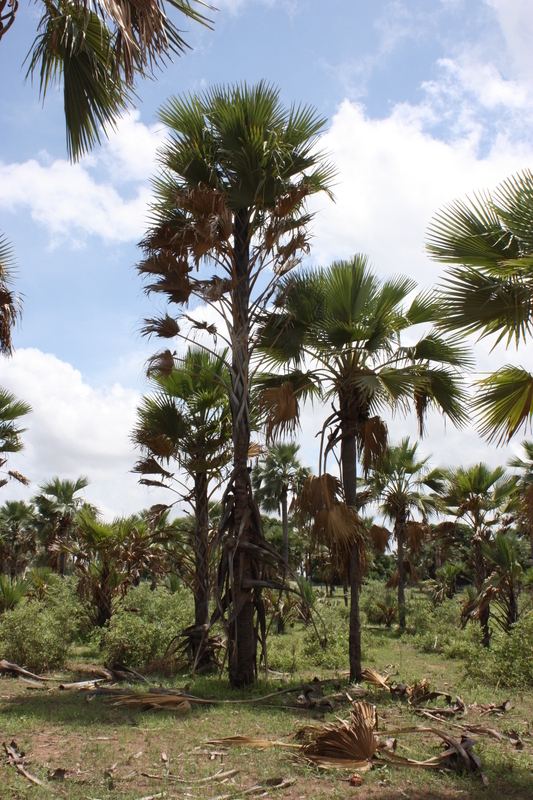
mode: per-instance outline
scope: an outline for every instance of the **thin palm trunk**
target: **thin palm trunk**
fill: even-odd
[[[195,504],[196,526],[195,557],[195,590],[194,594],[195,610],[195,627],[199,628],[209,625],[209,574],[208,551],[209,520],[208,509],[208,479],[206,473],[198,473],[195,477]]]
[[[349,643],[350,682],[360,681],[362,676],[361,651],[361,631],[359,605],[359,595],[360,579],[358,542],[354,541],[350,549],[349,569],[350,587]],[[356,510],[357,476],[356,449],[355,435],[343,435],[341,443],[341,458],[344,493],[346,504]]]
[[[103,564],[100,578],[100,582],[98,594],[98,604],[96,622],[97,627],[102,628],[110,620],[112,612],[111,597],[111,592],[109,583],[110,575],[109,568]]]
[[[281,496],[282,521],[283,543],[283,555],[285,564],[288,565],[289,559],[289,551],[288,528],[288,500],[287,502],[288,487],[284,484]]]
[[[406,519],[405,509],[401,511],[396,518],[395,523],[395,534],[397,542],[398,579],[398,609],[399,625],[401,630],[405,629],[406,625],[405,602],[404,571],[404,538]]]
[[[475,571],[476,575],[476,586],[478,593],[481,591],[485,578],[485,565],[482,547],[482,539],[480,534],[476,533],[473,540],[474,546]],[[488,649],[490,642],[489,615],[490,617],[490,606],[488,603],[480,609],[479,620],[483,635],[482,640],[482,645]]]
[[[249,255],[249,225],[247,209],[243,209],[236,214],[234,226],[234,251],[235,287],[232,293],[233,306],[232,347],[232,391],[230,395],[230,406],[232,415],[234,454],[234,483],[235,491],[234,514],[234,536],[244,543],[250,539],[250,482],[247,465],[250,440],[249,391],[248,381],[249,377],[249,300],[250,296]],[[230,625],[229,681],[236,688],[253,683],[255,679],[256,653],[253,619],[254,615],[253,599],[251,589],[241,586],[252,578],[250,556],[242,550],[236,549],[233,567],[234,577],[234,604],[239,613]]]

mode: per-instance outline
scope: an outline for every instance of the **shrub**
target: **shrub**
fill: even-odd
[[[511,632],[507,634],[499,630],[494,631],[490,643],[490,649],[479,647],[477,651],[472,650],[468,659],[468,670],[469,674],[482,680],[500,684],[502,686],[513,688],[525,688],[533,686],[533,613],[529,613],[511,627]]]
[[[162,659],[171,640],[183,629],[193,622],[194,608],[192,593],[183,586],[171,593],[164,585],[151,592],[149,583],[143,583],[129,590],[126,598],[117,602],[111,619],[101,634],[101,645],[106,663],[111,665],[118,663],[137,669],[145,669],[154,662]]]
[[[35,672],[39,672],[63,666],[66,661],[70,642],[69,637],[65,635],[65,628],[70,623],[53,609],[46,607],[44,601],[23,602],[14,609],[5,613],[0,620],[0,652],[3,657]]]

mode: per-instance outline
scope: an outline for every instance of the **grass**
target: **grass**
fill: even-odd
[[[475,800],[522,800],[530,796],[533,783],[533,692],[510,691],[470,676],[465,662],[416,648],[417,635],[400,636],[393,630],[368,625],[363,632],[364,665],[390,675],[393,681],[411,684],[426,677],[433,687],[459,695],[470,706],[463,722],[473,724],[481,722],[505,732],[513,729],[521,734],[524,749],[516,751],[506,735],[501,743],[487,737],[479,737],[474,751],[480,756],[489,786],[484,786],[479,774],[384,767],[365,773],[361,789],[349,787],[349,772],[312,769],[285,749],[224,748],[206,744],[210,740],[239,734],[277,740],[291,737],[302,725],[349,717],[349,703],[336,699],[333,711],[293,709],[294,696],[280,695],[266,705],[193,705],[188,712],[140,711],[113,707],[98,696],[91,700],[75,691],[59,691],[58,680],[49,682],[44,690],[31,689],[17,678],[0,678],[0,731],[6,744],[14,740],[26,756],[26,769],[46,785],[34,786],[3,758],[0,767],[1,800],[60,797],[74,800],[123,798],[137,800],[166,793],[166,798],[240,798],[249,787],[282,778],[294,780],[292,785],[280,791],[269,790],[266,796],[289,800],[358,797],[392,800],[448,800],[466,797]],[[164,687],[183,687],[187,682],[191,693],[204,698],[233,699],[256,697],[318,677],[325,679],[337,677],[344,686],[347,678],[338,671],[347,668],[347,653],[339,647],[347,615],[341,603],[323,608],[338,651],[328,663],[339,662],[335,668],[320,666],[320,649],[314,650],[307,631],[298,623],[284,635],[271,638],[271,662],[290,674],[282,680],[259,680],[255,686],[237,693],[215,675],[192,680],[185,675],[160,679]],[[368,688],[367,698],[377,706],[380,732],[414,725],[435,724],[416,715],[406,702],[379,689]],[[438,754],[443,748],[434,735],[421,734],[398,736],[398,754],[421,759]],[[72,649],[68,671],[53,673],[50,677],[76,679],[76,663],[96,661],[99,650],[93,644]],[[513,708],[504,714],[480,717],[480,703],[499,702],[511,698]],[[213,779],[217,771],[239,770],[222,783]],[[461,733],[448,722],[437,724],[457,737]],[[56,769],[66,770],[64,780],[49,780]],[[324,687],[325,694],[340,694],[333,684]]]

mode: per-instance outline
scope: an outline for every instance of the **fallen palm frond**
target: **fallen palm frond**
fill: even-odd
[[[154,709],[178,711],[188,711],[191,707],[188,696],[177,693],[135,693],[137,694],[124,693],[124,696],[114,697],[108,701],[115,707],[139,708],[145,710]]]
[[[213,739],[209,740],[206,744],[216,746],[239,746],[266,749],[274,747],[283,747],[288,748],[301,749],[301,745],[277,740],[269,740],[256,737],[240,736],[235,736]]]
[[[498,705],[493,703],[481,705],[482,710],[480,716],[484,716],[488,714],[495,713],[500,713],[505,712],[511,709],[511,704],[510,700],[507,700]]]
[[[378,739],[374,732],[377,720],[375,707],[369,703],[364,702],[354,704],[350,722],[339,719],[337,724],[331,723],[322,728],[312,740],[302,746],[302,753],[304,757],[320,767],[337,766],[345,765],[353,769],[365,771],[371,768],[377,746]]]
[[[16,768],[18,772],[28,779],[32,783],[39,786],[45,786],[44,782],[32,775],[25,769],[24,764],[25,754],[19,750],[16,742],[12,741],[9,745],[3,742],[3,747],[6,753],[8,763]]]
[[[376,707],[367,702],[355,703],[350,721],[338,719],[336,723],[330,723],[324,726],[306,726],[294,734],[301,744],[243,736],[228,737],[209,741],[209,745],[217,745],[255,747],[264,749],[278,746],[297,749],[305,760],[321,768],[334,768],[366,771],[379,764],[396,765],[435,769],[450,767],[482,772],[480,758],[471,751],[476,742],[468,731],[464,731],[459,742],[445,731],[431,727],[411,727],[387,731],[387,738],[381,740],[375,732],[377,725]],[[397,741],[393,734],[430,733],[441,739],[448,746],[444,752],[424,760],[416,760],[395,754]]]
[[[41,681],[46,681],[46,678],[36,675],[15,664],[2,659],[0,662],[0,674],[9,673],[15,675],[23,676],[34,680]]]
[[[391,691],[390,687],[387,683],[388,679],[388,676],[383,677],[378,673],[374,670],[370,668],[364,668],[362,671],[361,680],[376,686],[380,686],[381,688],[385,689],[389,692]]]

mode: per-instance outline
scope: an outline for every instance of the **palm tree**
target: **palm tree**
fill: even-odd
[[[7,356],[12,356],[12,329],[20,318],[21,314],[21,299],[12,291],[13,275],[16,265],[16,259],[11,245],[4,235],[0,234],[0,354]]]
[[[141,447],[144,457],[136,466],[134,471],[159,477],[159,485],[167,485],[172,475],[167,471],[172,460],[190,476],[194,483],[192,503],[195,517],[195,534],[194,538],[195,570],[194,584],[196,637],[193,648],[195,656],[205,640],[209,624],[210,573],[209,564],[209,508],[210,484],[214,478],[220,479],[231,457],[231,424],[227,393],[229,378],[225,364],[225,354],[212,355],[198,348],[189,348],[185,357],[174,361],[176,365],[168,375],[158,371],[151,373],[156,393],[144,397],[137,413],[138,422],[133,434],[133,441]],[[140,482],[153,485],[154,481],[143,477]]]
[[[384,407],[405,411],[414,406],[422,433],[425,413],[430,405],[439,408],[456,424],[461,424],[464,417],[460,371],[468,362],[465,349],[455,342],[447,343],[433,331],[411,346],[402,346],[400,334],[414,324],[430,321],[436,313],[436,308],[419,296],[407,307],[403,305],[416,286],[409,278],[400,277],[381,282],[371,270],[366,255],[357,255],[348,261],[340,261],[323,270],[309,269],[281,282],[278,303],[282,308],[263,320],[262,345],[274,370],[281,374],[265,378],[266,391],[273,391],[276,380],[281,392],[291,390],[303,397],[317,386],[322,387],[323,396],[332,400],[334,412],[326,421],[323,431],[332,427],[323,456],[339,444],[344,502],[351,508],[357,510],[357,458],[362,456],[364,472],[370,468],[372,460],[380,457],[386,446],[387,430],[381,416]],[[350,557],[350,680],[359,680],[361,676],[361,655],[358,597],[361,578],[359,567],[361,558],[358,549],[361,538],[355,534],[356,522]],[[273,415],[283,421],[276,404],[277,397],[273,395]],[[297,417],[290,403],[284,405]]]
[[[26,429],[18,427],[17,421],[24,416],[32,411],[31,407],[28,403],[18,400],[12,393],[0,388],[0,468],[5,466],[9,454],[20,452],[24,446],[20,436]],[[27,486],[29,481],[16,470],[5,470],[7,477],[0,479],[0,486],[7,484],[9,479],[13,479]]]
[[[522,521],[529,532],[531,547],[531,561],[533,565],[533,442],[529,441],[523,441],[522,446],[524,453],[524,458],[517,457],[509,461],[507,465],[522,471],[518,478],[517,491],[522,502],[522,512],[520,515]]]
[[[89,601],[95,624],[102,628],[111,617],[113,598],[119,594],[124,596],[130,586],[137,582],[142,574],[148,572],[153,577],[162,577],[167,571],[164,548],[154,540],[154,536],[147,522],[137,517],[116,519],[111,523],[100,522],[91,509],[85,508],[75,516],[76,532],[75,541],[68,543],[56,543],[56,547],[71,555],[74,573],[78,575],[78,590],[82,597]]]
[[[514,339],[516,347],[532,334],[533,316],[533,172],[526,170],[502,182],[493,193],[484,192],[464,201],[454,201],[436,214],[428,230],[427,247],[430,256],[438,262],[455,265],[448,268],[438,292],[438,299],[443,311],[440,324],[444,329],[479,334],[479,338],[493,337],[497,343],[505,339],[508,347]],[[507,365],[477,383],[478,391],[473,404],[482,435],[500,443],[507,442],[533,419],[533,375],[523,368]]]
[[[379,551],[384,552],[392,537],[397,541],[397,573],[393,582],[398,582],[398,617],[401,630],[405,628],[405,599],[404,584],[406,571],[413,575],[412,562],[408,567],[404,560],[404,546],[407,545],[412,553],[416,554],[426,534],[427,529],[426,518],[435,509],[435,501],[423,490],[429,486],[434,486],[434,474],[427,469],[428,457],[421,459],[417,458],[418,443],[411,444],[409,438],[404,438],[400,444],[390,448],[382,458],[379,464],[371,468],[366,484],[371,489],[373,497],[378,501],[381,514],[393,523],[393,532],[381,526],[373,525],[369,532]],[[415,510],[422,516],[422,523],[412,517]]]
[[[0,509],[0,573],[9,573],[13,579],[24,572],[36,550],[36,509],[23,501],[6,501]]]
[[[288,499],[289,493],[298,494],[302,487],[304,481],[310,474],[310,470],[302,466],[297,456],[300,446],[294,442],[274,444],[270,446],[264,461],[257,463],[252,472],[252,483],[255,493],[256,500],[265,511],[281,511],[283,536],[283,555],[284,561],[287,565],[289,561],[288,512]]]
[[[180,30],[168,16],[162,0],[149,0],[142,4],[129,0],[125,2],[97,0],[89,4],[83,0],[43,0],[41,17],[36,38],[27,57],[29,63],[28,76],[39,73],[40,91],[43,99],[50,85],[63,83],[64,105],[67,134],[67,148],[71,159],[76,160],[100,141],[100,128],[105,132],[115,127],[124,109],[134,104],[136,78],[150,76],[173,55],[185,53],[188,48]],[[187,19],[206,25],[211,24],[199,7],[212,8],[200,0],[169,0],[168,5]],[[0,40],[14,22],[19,3],[15,0],[0,2]]]
[[[217,307],[226,329],[231,362],[229,396],[234,454],[233,471],[223,496],[219,542],[222,547],[218,591],[220,612],[232,619],[227,629],[230,643],[229,674],[233,687],[254,682],[256,671],[254,608],[261,612],[262,552],[266,552],[259,511],[254,503],[248,467],[250,440],[250,362],[254,347],[254,323],[271,296],[280,273],[290,269],[307,246],[306,229],[311,216],[306,209],[305,198],[327,188],[333,173],[316,147],[317,137],[325,123],[308,107],[283,108],[278,90],[262,82],[255,86],[216,87],[200,95],[172,99],[159,111],[159,118],[168,126],[170,137],[160,151],[161,175],[155,180],[156,202],[153,212],[154,223],[143,243],[146,257],[138,269],[149,278],[148,292],[163,292],[173,304],[186,304],[192,295]],[[174,319],[168,317],[150,322],[150,331],[164,336],[184,335]],[[211,335],[222,336],[218,326],[187,317],[187,322]],[[269,265],[275,278],[266,285],[258,282],[259,275]],[[198,279],[193,277],[192,266],[202,271]],[[169,350],[161,356],[164,362],[170,356]],[[233,571],[234,561],[241,566]]]
[[[509,501],[516,489],[516,479],[507,475],[503,467],[492,468],[482,462],[467,468],[462,467],[440,471],[444,482],[438,492],[442,509],[455,517],[456,521],[462,520],[468,524],[470,531],[470,540],[473,546],[473,558],[477,594],[481,592],[486,576],[486,563],[483,547],[491,541],[493,530],[501,523],[502,517],[507,510]],[[483,645],[488,647],[490,639],[489,622],[490,609],[488,603],[480,613],[478,618],[483,632]]]
[[[40,486],[40,494],[33,498],[39,514],[39,526],[46,550],[53,556],[55,567],[61,575],[65,575],[66,561],[66,551],[62,548],[68,544],[71,532],[75,529],[77,513],[83,506],[87,505],[82,497],[76,496],[91,483],[88,478],[81,476],[76,481],[62,480],[56,477]]]

